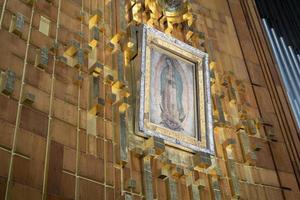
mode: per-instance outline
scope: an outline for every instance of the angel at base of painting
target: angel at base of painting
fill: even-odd
[[[162,118],[161,124],[170,129],[176,131],[183,131],[182,124],[186,116],[184,110],[182,103],[183,85],[182,78],[180,74],[174,65],[174,61],[168,57],[166,59],[166,64],[163,68],[160,76],[161,82],[160,90],[161,100],[160,108],[161,110],[161,120]]]

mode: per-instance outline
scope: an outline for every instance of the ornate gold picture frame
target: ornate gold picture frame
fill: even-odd
[[[150,27],[142,25],[139,30],[139,68],[136,70],[138,78],[137,94],[138,94],[136,111],[136,133],[143,136],[155,136],[164,139],[166,143],[190,151],[199,151],[214,154],[212,118],[209,72],[208,59],[208,54]]]

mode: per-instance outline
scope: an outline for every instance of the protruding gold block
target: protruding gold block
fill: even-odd
[[[253,120],[247,119],[249,120],[246,120],[245,124],[247,128],[248,134],[252,135],[256,135],[257,133],[257,128],[255,120]]]
[[[19,36],[20,37],[21,37],[25,26],[24,23],[25,25],[25,17],[20,13],[16,13],[16,15],[13,15],[12,18],[10,26],[10,30],[9,31]]]
[[[119,43],[120,39],[121,41],[122,35],[121,33],[118,33],[114,35],[110,41],[111,43],[117,45],[115,44]]]
[[[169,175],[169,166],[166,165],[166,166],[161,167],[158,172],[158,178],[163,179],[167,178]]]
[[[113,87],[116,89],[122,89],[126,87],[126,83],[118,80],[116,81],[112,84],[112,88]]]
[[[141,15],[140,11],[142,8],[142,3],[138,2],[136,2],[133,6],[132,8],[133,18],[135,21],[140,22],[141,22]]]
[[[99,40],[93,39],[89,42],[89,46],[93,48],[97,47],[98,41]]]
[[[93,106],[89,111],[89,113],[93,114],[94,115],[99,115],[99,114],[101,111],[101,106],[97,104]]]
[[[98,102],[89,110],[89,114],[90,112],[91,114],[99,116],[100,114],[104,112],[105,100],[101,98],[98,98]]]
[[[163,139],[153,136],[151,137],[145,141],[145,149],[154,149],[154,153],[158,155],[161,155],[165,150],[165,144]]]
[[[93,16],[90,17],[89,22],[89,29],[91,29],[95,26],[98,26],[100,22],[102,15],[102,11],[98,9],[98,10],[95,11]]]
[[[79,42],[75,40],[73,40],[69,41],[69,43],[67,49],[64,53],[68,56],[73,57],[77,52],[80,47],[80,46]]]
[[[263,147],[259,144],[251,144],[251,147],[253,151],[260,151],[262,148]]]
[[[40,69],[44,69],[48,66],[49,60],[49,50],[46,48],[42,48],[38,50],[36,55],[35,62],[35,66],[39,67]]]
[[[194,168],[206,168],[210,167],[212,163],[211,160],[210,155],[207,153],[201,152],[199,152],[195,154],[192,158],[193,160],[193,164]]]
[[[32,105],[34,103],[35,99],[35,95],[31,93],[27,92],[25,92],[22,97],[22,103],[28,105]]]
[[[183,168],[179,167],[180,166],[176,166],[172,168],[171,171],[171,175],[174,177],[179,178],[184,175],[184,171]]]
[[[190,40],[194,33],[193,31],[188,30],[185,36],[187,40]]]
[[[137,48],[137,41],[131,38],[130,38],[129,41],[127,41],[125,49],[124,47],[126,58],[130,60],[134,58],[137,54],[138,49]]]
[[[223,96],[221,95],[217,95],[216,93],[213,97],[214,111],[214,116],[216,116],[218,125],[221,126],[225,126],[227,122],[225,116],[223,109],[223,105],[221,100]]]
[[[16,76],[15,72],[14,72],[10,70],[5,71],[7,72],[1,72],[0,75],[0,92],[6,95],[11,95],[13,93],[15,84]]]
[[[130,106],[131,105],[127,104],[127,101],[123,99],[124,100],[121,100],[119,107],[119,111],[120,113],[124,113]]]
[[[243,154],[245,162],[250,165],[255,165],[256,161],[256,155],[252,148],[252,147],[250,143],[248,134],[243,130],[242,130],[238,132],[239,139],[241,143],[241,145],[243,149]]]
[[[95,26],[91,28],[90,32],[90,36],[91,40],[90,39],[89,45],[93,48],[95,48],[97,45],[100,39],[100,29],[97,27]]]
[[[98,61],[92,65],[89,69],[90,74],[91,74],[95,77],[97,77],[101,75],[99,74],[103,71],[104,65]]]
[[[119,92],[121,93],[119,93],[121,97],[126,97],[127,98],[131,95],[128,89],[129,88],[124,88]]]
[[[272,141],[275,142],[277,142],[278,141],[275,133],[273,128],[269,128],[267,131],[267,138]]]
[[[187,13],[183,15],[183,20],[187,21],[188,26],[192,26],[194,19],[194,17],[192,13],[188,12]],[[185,8],[186,10],[187,8],[187,4]]]

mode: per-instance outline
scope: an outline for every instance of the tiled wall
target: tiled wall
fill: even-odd
[[[189,163],[193,154],[166,146],[167,158],[171,160],[169,164],[157,157],[148,157],[134,149],[135,139],[141,143],[144,139],[136,137],[129,137],[128,159],[126,163],[120,163],[120,141],[118,129],[119,123],[111,102],[107,101],[98,115],[92,118],[93,122],[88,120],[88,114],[91,107],[90,91],[91,77],[87,68],[89,56],[85,56],[84,65],[78,68],[69,66],[60,59],[69,47],[69,41],[77,40],[83,50],[90,40],[89,19],[99,7],[102,11],[102,32],[95,54],[98,60],[114,72],[117,68],[116,57],[107,47],[110,40],[120,29],[120,18],[122,13],[119,0],[38,0],[34,5],[20,0],[0,0],[0,4],[3,16],[0,21],[0,69],[5,72],[9,67],[16,75],[14,90],[10,96],[0,94],[0,199],[91,199],[142,199],[151,196],[155,199],[229,199],[233,198],[250,199],[296,199],[300,196],[298,183],[296,177],[299,177],[299,139],[275,67],[267,47],[251,0],[191,0],[192,11],[196,19],[195,26],[197,30],[205,33],[205,48],[216,65],[212,70],[216,75],[212,89],[214,95],[221,95],[222,108],[214,108],[215,114],[225,113],[226,125],[220,123],[216,117],[214,134],[216,146],[216,156],[212,157],[214,164],[208,169],[195,169],[182,163]],[[21,36],[9,32],[12,16],[20,12],[25,18],[24,28]],[[35,66],[37,50],[44,47],[50,48],[49,62],[45,70]],[[99,98],[107,100],[112,91],[102,74],[99,79]],[[40,15],[51,20],[49,37],[39,31]],[[230,77],[236,97],[232,102],[227,93],[221,94],[229,88],[221,84]],[[32,105],[24,105],[21,97],[28,92],[36,96]],[[160,178],[161,169],[167,165],[169,176]],[[172,34],[181,40],[181,32],[177,30]],[[86,133],[91,130],[88,126],[92,126],[96,131],[91,134]],[[79,76],[83,78],[79,85],[75,83]],[[58,44],[58,48],[53,48],[54,44]],[[246,134],[246,141],[241,137]],[[252,152],[252,158],[247,152]]]

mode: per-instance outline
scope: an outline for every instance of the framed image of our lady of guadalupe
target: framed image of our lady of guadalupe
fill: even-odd
[[[155,136],[164,139],[166,143],[186,150],[195,151],[200,151],[212,154],[214,153],[212,117],[209,73],[208,58],[209,55],[191,46],[143,24],[140,29],[139,53],[140,61],[138,73],[139,74],[137,92],[139,96],[137,103],[136,133],[145,136]]]

